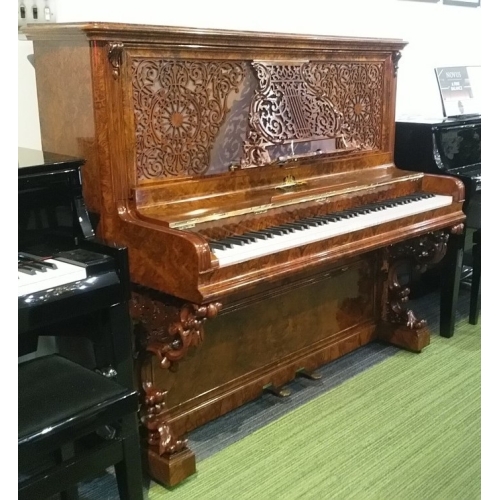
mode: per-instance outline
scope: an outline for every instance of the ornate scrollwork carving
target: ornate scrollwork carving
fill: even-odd
[[[424,272],[428,265],[438,263],[446,253],[449,234],[443,231],[437,231],[412,240],[402,242],[388,247],[387,263],[388,271],[387,288],[386,321],[404,325],[412,330],[419,330],[426,325],[426,320],[418,320],[412,310],[405,308],[411,290],[400,282],[400,272],[405,263],[411,266],[418,268],[420,272]]]
[[[325,95],[332,101],[335,107],[342,115],[345,123],[349,124],[348,129],[345,124],[344,135],[354,146],[363,149],[379,149],[381,145],[381,129],[382,117],[383,65],[379,63],[321,63],[317,62],[308,64],[304,69],[304,73],[312,86]]]
[[[136,58],[132,61],[133,104],[136,122],[137,175],[139,180],[201,174],[205,173],[209,167],[210,154],[215,139],[226,117],[228,110],[228,99],[231,93],[239,92],[245,73],[245,64],[231,61],[209,62],[163,60]]]
[[[459,235],[463,234],[464,230],[464,224],[462,223],[460,223],[454,226],[450,229],[450,233],[454,235]]]
[[[387,321],[393,323],[405,325],[412,330],[418,330],[422,328],[427,324],[425,320],[418,320],[413,311],[406,308],[406,304],[409,298],[410,290],[409,288],[402,285],[398,280],[398,265],[394,264],[389,268],[388,287],[388,302]]]
[[[119,42],[108,43],[108,59],[112,67],[112,74],[115,79],[119,78],[122,61],[123,46],[124,47],[123,43]]]
[[[170,455],[183,450],[187,447],[187,439],[178,439],[173,433],[166,419],[163,419],[159,416],[165,408],[165,395],[159,390],[155,388],[151,382],[145,382],[143,385],[143,400],[144,402],[143,413],[141,417],[141,422],[147,430],[148,434],[147,440],[149,445],[157,447],[159,455]]]
[[[249,131],[243,146],[243,156],[240,166],[244,168],[266,165],[272,161],[268,153],[269,147],[288,143],[310,141],[312,148],[315,141],[334,139],[334,146],[330,152],[352,149],[371,149],[380,147],[382,69],[380,65],[372,64],[343,64],[304,62],[300,64],[290,64],[255,62],[252,65],[258,78],[259,86],[250,106]],[[313,150],[296,157],[314,154]]]
[[[304,63],[300,65],[289,65],[253,62],[252,65],[257,75],[260,85],[252,102],[250,111],[251,117],[251,125],[265,138],[272,143],[280,143],[293,140],[299,141],[304,140],[340,137],[342,131],[343,117],[336,109],[331,100],[309,83],[305,70],[308,63]]]
[[[156,356],[160,361],[160,367],[175,370],[175,363],[184,357],[190,347],[199,345],[203,341],[204,331],[203,324],[207,319],[214,318],[222,307],[221,303],[216,302],[204,305],[200,305],[189,303],[180,303],[176,299],[168,300],[163,296],[152,291],[148,292],[144,291],[132,293],[132,316],[136,324],[137,333],[144,350]]]

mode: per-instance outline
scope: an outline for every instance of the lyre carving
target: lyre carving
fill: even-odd
[[[303,152],[296,154],[296,158],[312,156],[324,151],[315,149],[323,141],[333,141],[328,152],[335,152],[353,149],[374,149],[380,147],[381,133],[380,127],[382,108],[382,66],[375,64],[342,64],[307,62],[291,64],[263,62],[252,62],[260,86],[256,91],[249,110],[249,131],[243,146],[243,156],[240,166],[244,168],[267,165],[272,162],[267,149],[273,146],[288,144],[301,143]]]

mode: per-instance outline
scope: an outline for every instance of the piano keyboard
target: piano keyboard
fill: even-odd
[[[81,280],[87,278],[87,271],[85,267],[72,264],[55,259],[44,259],[40,257],[28,254],[19,253],[18,258],[18,297],[34,293]]]
[[[240,235],[230,237],[209,243],[212,251],[218,259],[220,267],[224,267],[296,247],[396,220],[402,218],[450,205],[452,201],[452,196],[436,195],[425,193],[418,193],[398,198],[379,202],[352,209],[296,221],[258,231],[253,231]]]

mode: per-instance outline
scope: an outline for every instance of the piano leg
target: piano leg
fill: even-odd
[[[463,224],[459,224],[451,230],[448,242],[448,247],[445,259],[441,283],[440,314],[440,335],[449,338],[454,335],[455,324],[460,280],[461,276],[465,236],[464,228]]]
[[[132,354],[134,350],[131,327],[131,323],[128,303],[119,303],[112,307],[109,311],[110,330],[112,333],[112,351],[114,354],[114,367],[117,373],[117,381],[126,387],[133,388],[134,384],[133,376],[134,372],[134,364]]]

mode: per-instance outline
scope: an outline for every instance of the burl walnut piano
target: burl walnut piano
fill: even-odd
[[[142,390],[141,420],[150,475],[164,484],[175,484],[195,471],[195,458],[184,437],[189,431],[259,396],[264,389],[285,397],[287,383],[297,376],[316,377],[316,368],[376,339],[419,353],[430,341],[428,326],[407,307],[409,290],[399,271],[410,261],[421,268],[445,258],[441,305],[441,335],[452,336],[463,245],[464,187],[460,179],[397,169],[393,163],[396,79],[403,41],[210,30],[102,23],[34,25],[24,31],[33,42],[43,149],[86,157],[83,182],[85,202],[94,216],[98,235],[128,247],[133,288],[131,306],[137,344],[137,384]]]

